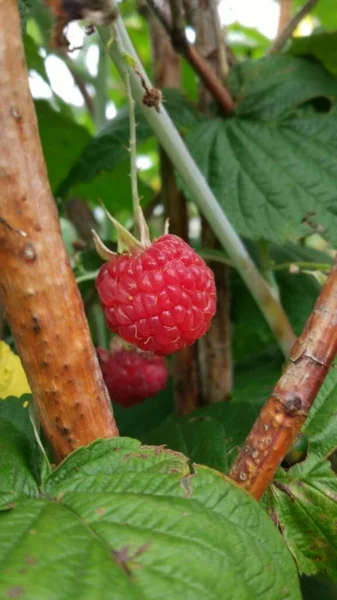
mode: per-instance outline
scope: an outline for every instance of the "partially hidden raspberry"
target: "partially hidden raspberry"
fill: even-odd
[[[162,355],[173,353],[187,345],[191,345],[209,329],[211,320],[216,310],[216,291],[213,272],[188,244],[175,235],[167,234],[154,241],[150,247],[132,254],[117,255],[101,267],[96,282],[98,292],[110,330],[117,333],[121,338],[143,350]]]
[[[153,396],[166,387],[168,374],[165,358],[134,350],[129,350],[121,349],[111,353],[98,347],[97,351],[104,380],[110,395],[111,399],[119,403],[125,407],[129,407],[134,405],[140,403],[147,398]]]

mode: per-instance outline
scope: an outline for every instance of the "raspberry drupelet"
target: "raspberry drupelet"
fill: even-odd
[[[185,346],[193,343],[207,332],[216,310],[216,291],[213,272],[199,255],[182,239],[172,234],[166,234],[154,241],[149,247],[142,250],[138,249],[130,254],[117,255],[101,267],[96,282],[99,297],[105,313],[108,327],[126,341],[135,345],[140,349],[160,355],[166,355],[176,352]]]

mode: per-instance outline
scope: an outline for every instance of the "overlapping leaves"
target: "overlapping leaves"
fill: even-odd
[[[321,571],[325,572],[337,580],[337,478],[327,459],[337,447],[337,439],[336,435],[337,423],[336,398],[337,373],[334,368],[323,385],[308,419],[302,431],[308,438],[308,453],[303,461],[287,470],[280,469],[267,496],[269,506],[282,531],[288,546],[298,565],[300,572],[310,575]]]
[[[219,202],[240,234],[253,239],[263,238],[279,243],[296,240],[315,231],[322,233],[334,243],[337,239],[336,193],[337,115],[336,107],[337,81],[320,65],[303,58],[280,56],[254,61],[246,61],[232,70],[230,83],[237,105],[235,114],[228,118],[198,119],[192,106],[177,92],[167,93],[167,107],[175,123],[188,133],[186,140],[192,154],[205,175]],[[121,109],[116,118],[97,136],[89,141],[82,154],[58,189],[58,193],[62,196],[80,182],[89,182],[101,172],[111,171],[126,157],[129,137],[127,112]],[[153,135],[144,119],[139,115],[137,133],[139,144]]]
[[[336,407],[337,371],[332,369],[321,389],[309,417],[301,432],[308,441],[307,453],[302,455],[302,461],[288,469],[280,468],[271,487],[263,498],[270,515],[279,527],[301,573],[308,575],[323,572],[337,580],[337,478],[328,459],[337,448],[337,412]],[[250,429],[262,405],[269,395],[280,374],[280,365],[275,358],[268,362],[262,357],[260,363],[237,372],[236,390],[230,403],[221,403],[202,408],[191,415],[178,420],[171,418],[145,436],[146,442],[165,443],[176,449],[182,450],[193,460],[197,451],[199,461],[227,471]],[[209,426],[214,433],[207,432]],[[217,435],[221,428],[223,434]]]
[[[74,453],[39,486],[28,475],[22,447],[15,434],[9,444],[16,470],[14,477],[1,470],[0,487],[3,491],[2,500],[0,554],[0,598],[19,597],[23,600],[57,600],[66,596],[73,600],[98,598],[102,600],[157,599],[162,597],[193,600],[199,598],[233,600],[275,598],[296,600],[300,598],[296,571],[278,533],[261,507],[235,486],[215,471],[199,466],[191,473],[184,455],[156,447],[141,446],[139,442],[127,438],[99,441]],[[3,447],[8,443],[4,436]]]

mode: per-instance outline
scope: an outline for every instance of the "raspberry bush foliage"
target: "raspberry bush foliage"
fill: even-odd
[[[121,245],[120,231],[127,229],[140,241],[130,185],[130,109],[125,86],[108,57],[111,31],[100,30],[78,40],[73,25],[66,31],[72,45],[81,49],[68,53],[50,46],[53,26],[48,4],[61,14],[66,2],[19,1],[24,49],[44,156],[72,273],[76,279],[90,329],[92,347],[110,398],[120,437],[100,439],[76,450],[58,465],[37,414],[26,378],[24,389],[16,384],[23,376],[14,336],[0,310],[2,343],[7,352],[0,354],[0,598],[27,600],[219,600],[332,600],[337,598],[337,375],[333,364],[293,448],[279,465],[273,480],[259,503],[230,479],[230,469],[282,371],[285,357],[240,272],[240,267],[218,243],[197,206],[188,179],[169,166],[140,102],[135,111],[138,194],[149,232],[147,244]],[[164,93],[158,120],[166,109],[226,217],[240,237],[261,276],[283,308],[296,336],[300,335],[334,261],[336,248],[337,112],[336,9],[329,0],[319,0],[305,19],[311,35],[290,37],[278,54],[269,53],[271,42],[261,31],[236,22],[225,26],[229,73],[225,84],[236,107],[228,114],[200,85],[200,76],[187,61],[164,57],[164,70],[156,51],[152,18],[134,2],[120,3],[121,14],[144,67]],[[76,374],[54,372],[50,366],[49,390],[63,376],[70,385]],[[169,86],[172,63],[179,72],[180,85]],[[303,0],[293,0],[289,19],[306,4]],[[185,22],[197,32],[199,23],[186,11]],[[94,245],[92,229],[104,249],[103,260]],[[0,235],[10,227],[0,209]],[[203,19],[204,3],[198,2],[194,18]],[[135,60],[126,53],[121,71]],[[35,315],[22,315],[23,330]],[[44,314],[54,323],[54,315],[46,306]],[[73,419],[81,420],[80,400]],[[69,334],[69,344],[77,353],[76,343]],[[198,35],[195,48],[203,55]],[[116,230],[107,214],[120,224]],[[55,269],[63,269],[55,255]]]

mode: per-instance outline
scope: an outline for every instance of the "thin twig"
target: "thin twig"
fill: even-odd
[[[77,72],[71,68],[68,63],[68,65],[67,65],[70,71],[76,85],[81,93],[89,114],[93,117],[94,113],[94,107],[93,100],[88,91],[86,87],[85,83]]]
[[[337,352],[337,261],[336,261],[324,286],[302,334],[291,350],[289,361],[271,395],[264,406],[231,469],[230,476],[234,481],[244,488],[256,499],[260,499],[271,482],[275,473],[291,446],[308,415],[311,407]]]
[[[229,67],[227,53],[227,40],[226,42],[227,35],[225,29],[221,25],[219,13],[218,8],[218,0],[210,0],[209,5],[209,10],[212,17],[212,21],[215,34],[216,45],[219,65],[220,77],[221,81],[225,81],[229,73]]]
[[[292,0],[279,0],[279,9],[280,7],[277,35],[279,35],[289,21],[290,21],[292,12]]]
[[[160,8],[155,0],[146,0],[148,5],[150,9],[155,15],[158,19],[164,28],[169,37],[171,38],[172,31],[172,27],[163,11]],[[183,44],[188,43],[186,38],[184,35]]]
[[[163,26],[170,37],[172,45],[178,53],[182,54],[199,76],[205,86],[210,92],[225,114],[231,113],[235,107],[235,103],[228,90],[224,87],[206,61],[200,54],[195,47],[188,42],[184,30],[173,28],[157,4],[156,0],[147,0],[149,6],[160,21]]]
[[[93,117],[94,111],[94,107],[93,100],[88,91],[85,82],[80,75],[73,66],[72,61],[68,59],[67,53],[63,47],[57,51],[61,57],[65,62],[73,78],[75,83],[79,90],[83,98],[84,102],[91,117]]]
[[[310,12],[313,7],[317,4],[318,0],[308,0],[306,3],[287,24],[276,38],[268,52],[268,54],[274,54],[280,52],[292,35],[294,31],[306,15]]]
[[[184,30],[184,16],[183,9],[182,0],[169,0],[170,7],[171,11],[172,25],[172,31],[175,31],[180,32]]]
[[[129,71],[125,62],[124,75],[125,73],[125,85],[126,89],[129,113],[129,133],[130,137],[129,139],[130,149],[129,147],[130,155],[130,171],[132,195],[135,222],[137,222],[139,202],[137,170],[136,139],[136,132],[135,109],[135,103],[133,98],[131,89]],[[115,37],[117,46],[122,56],[125,55],[125,51],[117,30],[115,32]]]

